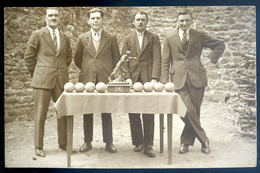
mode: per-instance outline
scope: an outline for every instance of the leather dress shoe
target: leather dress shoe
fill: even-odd
[[[143,147],[143,145],[136,145],[134,149],[135,152],[139,152],[142,151]]]
[[[116,153],[117,151],[113,143],[109,143],[111,144],[106,144],[105,149],[106,150],[111,153]]]
[[[144,152],[144,154],[148,156],[149,157],[155,157],[156,156],[154,150],[153,152],[153,148],[151,147],[145,147]]]
[[[85,143],[80,147],[79,152],[84,153],[82,152],[86,152],[92,149],[92,144],[90,143]]]
[[[59,145],[59,150],[67,151],[67,148],[68,147],[64,146]],[[72,149],[72,154],[74,154],[78,152],[74,149]]]
[[[188,144],[181,144],[179,151],[180,154],[184,154],[188,152],[189,146]]]
[[[45,157],[45,153],[43,149],[41,148],[42,149],[35,148],[35,152],[36,156]]]
[[[209,154],[210,152],[209,140],[208,140],[204,143],[202,143],[202,146],[201,151],[206,154]]]

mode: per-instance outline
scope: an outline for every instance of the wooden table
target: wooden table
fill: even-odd
[[[176,114],[180,116],[184,117],[186,112],[186,108],[183,102],[178,94],[174,92],[141,92],[119,93],[96,93],[98,92],[90,93],[85,92],[79,93],[74,92],[70,93],[64,91],[55,104],[55,107],[57,111],[58,117],[67,116],[67,166],[70,167],[71,165],[71,157],[73,145],[73,115],[80,115],[92,113],[96,114],[103,113],[138,113],[155,114],[159,114],[160,122],[160,152],[163,153],[163,138],[164,114],[167,114],[167,121],[168,143],[168,164],[172,164],[172,114]]]

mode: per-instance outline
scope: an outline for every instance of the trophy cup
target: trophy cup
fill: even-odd
[[[128,69],[127,64],[130,59],[136,59],[136,57],[130,57],[130,51],[127,51],[125,55],[122,56],[108,79],[109,81],[108,85],[107,86],[107,90],[108,92],[119,93],[125,93],[130,92],[130,87],[131,89],[130,83],[126,82],[124,77],[128,71]]]

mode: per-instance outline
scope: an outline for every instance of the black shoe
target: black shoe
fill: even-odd
[[[188,152],[189,146],[188,144],[181,144],[179,151],[180,154],[184,154]]]
[[[149,157],[155,157],[156,156],[154,150],[153,152],[153,148],[151,147],[145,147],[144,152],[144,154],[148,156]]]
[[[111,153],[116,153],[117,151],[113,143],[109,143],[111,144],[106,144],[105,149],[106,150]]]
[[[139,152],[142,151],[143,147],[143,145],[136,145],[134,149],[135,152]]]
[[[79,152],[84,153],[82,152],[86,152],[92,149],[92,144],[90,143],[85,143],[80,147]]]
[[[35,148],[35,152],[36,156],[45,157],[45,153],[43,149],[41,148],[42,149]]]
[[[67,148],[68,147],[64,146],[59,145],[59,150],[67,151]],[[73,154],[77,153],[77,150],[73,149],[72,151],[72,155]]]
[[[210,152],[209,140],[208,140],[204,143],[202,143],[202,146],[201,151],[206,154],[209,154]]]

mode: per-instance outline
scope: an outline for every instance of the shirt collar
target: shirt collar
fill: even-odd
[[[137,36],[139,33],[143,34],[141,35],[144,36],[145,29],[143,32],[138,32],[136,29]]]
[[[47,27],[50,33],[54,32],[53,31],[53,29],[48,26]],[[59,31],[57,27],[55,30],[54,28],[54,31],[56,34],[60,32]]]
[[[180,27],[179,30],[179,34],[182,36],[184,32]],[[190,27],[186,32],[187,35],[189,35],[190,29]]]
[[[91,30],[90,30],[92,34],[93,37],[94,35],[94,33],[98,33],[99,37],[100,35],[101,37],[102,29],[101,30],[97,32],[95,31],[91,28]]]

